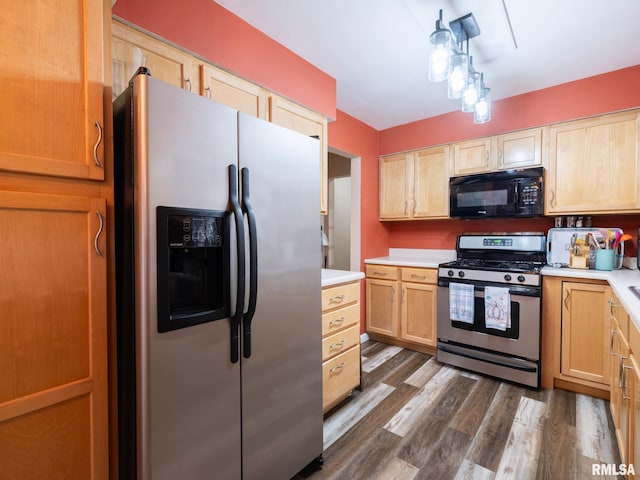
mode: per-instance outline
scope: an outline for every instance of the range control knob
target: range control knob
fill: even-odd
[[[524,282],[525,280],[525,279],[524,275],[519,275],[517,278],[518,281],[520,282]]]
[[[454,275],[454,271],[452,270],[448,270],[447,274],[449,277],[453,277]]]
[[[459,271],[458,274],[459,277],[462,278],[466,275],[465,274],[464,271]]]
[[[509,280],[510,282],[512,278],[510,274],[505,274],[504,276],[504,280],[508,282]]]

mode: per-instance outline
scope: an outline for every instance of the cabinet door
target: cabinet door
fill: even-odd
[[[414,154],[413,187],[414,193],[413,218],[449,218],[449,165],[450,159],[448,146],[420,150]]]
[[[269,98],[269,110],[268,115],[270,123],[271,122],[298,132],[308,136],[312,136],[320,139],[319,146],[320,175],[321,185],[321,213],[326,215],[328,205],[327,200],[328,182],[327,178],[328,160],[327,133],[327,122],[325,117],[304,107],[279,96],[272,94]]]
[[[30,479],[70,478],[79,479],[106,479],[108,474],[107,415],[106,299],[106,236],[103,230],[106,204],[104,200],[80,197],[9,192],[0,192],[0,278],[7,279],[0,290],[0,427],[0,474],[1,478]]]
[[[398,335],[398,310],[397,305],[398,287],[398,283],[393,281],[373,279],[366,279],[366,331],[394,337]]]
[[[625,213],[638,211],[640,207],[640,162],[638,158],[638,146],[640,142],[640,113],[629,113],[609,115],[591,119],[552,126],[549,129],[549,164],[546,203],[548,213],[575,213],[582,212],[597,213],[618,212]]]
[[[0,169],[57,176],[103,180],[104,176],[103,63],[103,3],[95,0],[69,0],[63,3],[38,0],[27,0],[18,2],[4,2],[0,14],[0,43],[3,47],[3,53],[0,57],[0,69],[3,73],[0,96]]]
[[[410,283],[402,282],[402,291],[401,338],[416,343],[433,346],[436,345],[436,310],[437,285]]]
[[[203,63],[200,67],[200,94],[206,97],[258,118],[266,119],[266,95],[264,90],[259,86],[215,67]]]
[[[380,219],[395,219],[408,218],[409,214],[410,186],[409,179],[412,175],[413,153],[407,154],[400,154],[381,157],[379,161],[379,199]]]
[[[116,98],[127,86],[129,81],[138,68],[142,66],[149,68],[151,75],[173,85],[198,94],[200,93],[199,80],[199,73],[192,56],[157,39],[115,21],[112,24],[112,60],[113,94]]]
[[[542,142],[542,128],[538,128],[501,135],[496,137],[497,157],[497,169],[507,169],[537,166],[542,165],[542,156],[541,152]]]
[[[460,142],[453,145],[453,164],[454,176],[485,172],[492,169],[493,161],[491,157],[491,138],[482,138],[480,139]]]
[[[611,297],[611,291],[609,286],[605,285],[568,282],[563,282],[561,374],[606,385],[610,385],[611,358],[610,354],[609,301]]]
[[[635,355],[631,355],[630,360],[631,369],[628,373],[629,380],[627,384],[627,391],[631,396],[629,403],[630,408],[629,417],[628,446],[629,444],[627,463],[637,465],[640,463],[640,366]],[[629,478],[638,478],[632,476]]]

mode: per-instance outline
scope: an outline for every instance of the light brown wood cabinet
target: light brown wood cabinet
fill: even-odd
[[[402,279],[401,288],[401,319],[400,338],[407,341],[435,347],[437,342],[436,334],[437,304],[437,269],[414,268],[402,267],[401,272]]]
[[[423,351],[425,346],[432,354],[436,345],[437,303],[437,269],[405,267],[371,264],[366,264],[366,331],[375,339]]]
[[[107,296],[107,250],[105,230],[106,204],[104,199],[61,195],[0,191],[0,223],[6,227],[0,230],[0,271],[4,280],[0,298],[0,369],[3,373],[0,387],[0,477],[38,479],[63,478],[107,479],[108,468],[106,300]]]
[[[640,112],[633,111],[595,117],[583,120],[549,126],[548,143],[549,159],[545,197],[547,214],[600,213],[627,213],[640,211],[640,162],[638,156],[640,141]]]
[[[360,282],[356,281],[328,287],[322,288],[322,335],[323,379],[323,410],[325,413],[350,394],[353,389],[360,385]]]
[[[608,386],[610,381],[609,327],[606,321],[609,314],[609,301],[611,297],[611,290],[608,285],[588,284],[577,282],[563,282],[562,331],[561,374],[567,376],[599,383]]]
[[[200,66],[200,94],[208,98],[229,106],[237,110],[262,119],[266,119],[266,101],[267,95],[265,90],[259,86],[211,65],[202,63]]]
[[[616,436],[622,463],[629,463],[633,454],[630,450],[630,429],[631,425],[633,388],[635,376],[632,371],[634,367],[630,357],[631,351],[628,341],[629,319],[628,315],[618,302],[617,298],[613,296],[610,302],[610,355],[611,375],[610,400],[609,404],[615,427]]]
[[[533,128],[500,135],[455,143],[453,145],[453,175],[457,176],[508,169],[531,167],[542,165],[542,128]]]
[[[193,56],[160,40],[122,23],[114,20],[111,27],[112,33],[112,62],[113,92],[114,98],[127,88],[129,81],[140,66],[148,67],[152,76],[179,87],[197,94],[200,94],[199,76],[200,78],[198,67]]]
[[[0,90],[0,170],[56,176],[100,180],[104,179],[104,142],[106,138],[103,108],[103,2],[96,0],[68,0],[62,9],[58,3],[39,0],[26,0],[22,2],[6,2],[3,7],[0,37],[3,53],[0,57],[0,70],[2,74],[2,86]]]
[[[0,373],[0,478],[45,480],[56,478],[108,479],[109,473],[109,445],[107,331],[107,274],[109,250],[108,211],[112,210],[113,167],[111,142],[111,100],[105,97],[105,74],[109,75],[110,2],[99,0],[71,0],[63,2],[29,0],[3,4],[0,41],[4,47],[0,60],[2,73],[0,133],[0,255]]]
[[[379,219],[386,220],[440,218],[447,218],[449,214],[449,193],[448,188],[450,165],[450,151],[448,146],[442,146],[394,155],[381,157],[379,163],[380,174],[379,187]]]
[[[547,276],[543,277],[542,335],[542,388],[559,387],[606,398],[609,396],[611,367],[609,313],[609,303],[612,293],[611,288],[604,281]]]

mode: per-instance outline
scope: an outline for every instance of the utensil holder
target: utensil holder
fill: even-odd
[[[595,270],[609,271],[613,270],[614,265],[615,251],[612,249],[599,249],[595,251]]]

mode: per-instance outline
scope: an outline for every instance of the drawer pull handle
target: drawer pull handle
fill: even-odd
[[[424,275],[411,274],[411,278],[413,278],[422,279],[422,280],[426,279],[426,276]]]
[[[373,271],[374,275],[385,276],[388,274],[385,272]]]
[[[329,301],[330,305],[332,303],[340,303],[345,299],[346,295],[344,294],[340,295],[338,295],[336,296],[330,297]]]
[[[347,363],[343,362],[330,369],[330,373],[334,373],[335,371],[343,369],[346,365],[346,364]]]
[[[337,325],[335,324],[339,325],[343,323],[345,319],[344,315],[343,317],[338,318],[330,321],[330,326]]]
[[[345,341],[344,339],[341,341],[330,345],[330,350],[340,350],[344,347],[345,343]]]

